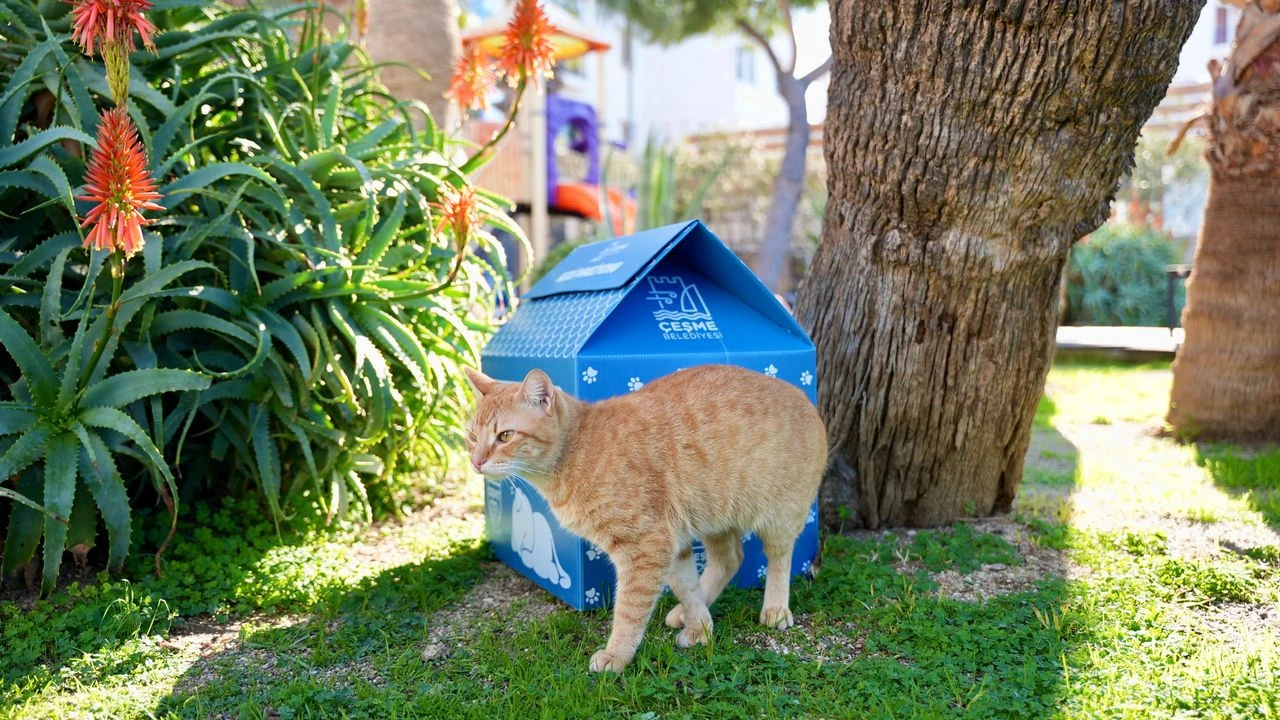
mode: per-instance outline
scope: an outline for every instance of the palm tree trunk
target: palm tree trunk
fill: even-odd
[[[1280,440],[1280,3],[1273,0],[1245,8],[1230,59],[1225,68],[1214,63],[1214,103],[1210,117],[1210,189],[1183,312],[1185,338],[1173,365],[1174,378],[1168,421],[1181,435],[1194,438],[1241,441]]]
[[[1175,0],[979,0],[964,3],[894,0],[832,0],[832,43],[835,53],[824,138],[829,194],[821,244],[795,310],[819,348],[820,405],[833,445],[833,465],[821,492],[825,518],[867,527],[945,524],[961,516],[1008,511],[1020,483],[1033,417],[1053,351],[1061,273],[1072,243],[1105,220],[1117,180],[1130,165],[1138,132],[1165,91],[1202,3]]]

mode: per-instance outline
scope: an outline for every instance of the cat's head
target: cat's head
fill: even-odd
[[[550,475],[559,456],[561,432],[556,415],[556,388],[544,371],[534,369],[519,383],[498,381],[468,368],[466,373],[475,391],[476,406],[467,426],[467,444],[473,468],[487,477],[521,476],[533,480]]]

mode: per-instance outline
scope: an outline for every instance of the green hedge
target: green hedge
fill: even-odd
[[[1180,261],[1179,248],[1158,231],[1130,226],[1106,225],[1081,241],[1071,251],[1068,269],[1068,323],[1084,325],[1126,326],[1166,326],[1167,290],[1166,267]],[[1180,281],[1176,287],[1175,304],[1178,318],[1185,300],[1184,286]]]

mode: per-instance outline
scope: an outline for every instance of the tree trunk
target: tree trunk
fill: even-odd
[[[1253,4],[1242,16],[1232,57],[1224,69],[1215,64],[1214,103],[1210,119],[1210,144],[1207,155],[1211,170],[1209,195],[1197,247],[1183,315],[1185,338],[1173,365],[1173,382],[1168,422],[1184,436],[1200,439],[1244,441],[1280,440],[1280,13],[1274,0],[1265,9]]]
[[[761,279],[774,293],[783,289],[783,281],[789,267],[791,239],[795,215],[804,189],[810,131],[805,94],[808,86],[789,74],[778,73],[779,92],[788,104],[789,122],[779,174],[775,181],[771,203],[766,218],[763,237],[755,258],[756,272]]]
[[[1008,511],[1019,485],[1033,417],[1054,349],[1059,280],[1071,244],[1104,221],[1118,178],[1131,163],[1137,132],[1163,94],[1202,3],[1177,0],[1076,0],[987,0],[967,3],[833,0],[831,34],[835,56],[825,132],[829,198],[821,245],[797,302],[797,314],[818,345],[821,411],[827,422],[835,458],[820,497],[829,524],[846,515],[854,526],[939,525],[967,515]]]

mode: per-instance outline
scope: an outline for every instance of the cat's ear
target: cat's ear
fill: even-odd
[[[551,415],[554,409],[555,395],[555,387],[546,373],[539,369],[533,369],[528,373],[521,386],[522,394],[530,405],[543,410],[547,415]]]
[[[467,378],[479,397],[489,394],[498,388],[499,382],[493,379],[479,371],[468,368],[464,368]]]

